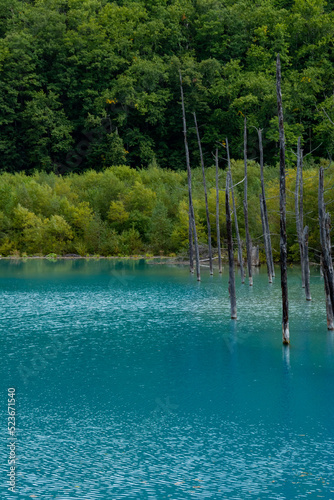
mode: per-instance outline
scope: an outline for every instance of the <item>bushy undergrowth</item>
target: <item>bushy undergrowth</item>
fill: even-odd
[[[5,173],[0,176],[0,254],[4,256],[21,254],[38,255],[75,253],[80,255],[97,254],[108,256],[121,256],[145,253],[166,254],[186,252],[188,244],[188,197],[186,172],[177,172],[159,168],[155,166],[144,170],[136,170],[126,166],[114,166],[101,172],[91,171],[62,177],[51,173],[37,172],[30,177],[22,173],[13,174]],[[319,235],[317,217],[317,200],[318,166],[304,166],[304,198],[305,224],[309,224],[311,258],[317,258],[319,247]],[[259,166],[254,162],[249,162],[248,194],[250,230],[254,244],[262,244],[262,231],[259,206],[260,183]],[[278,259],[279,243],[279,191],[278,168],[265,168],[266,190],[270,225],[273,240],[274,256]],[[290,168],[287,172],[287,228],[290,260],[298,260],[294,211],[294,189],[296,170]],[[207,231],[201,169],[193,169],[193,196],[200,243],[207,243]],[[243,205],[243,161],[232,162],[232,169],[241,234],[244,238]],[[216,195],[214,166],[206,169],[213,242],[216,247]],[[220,188],[220,228],[223,242],[225,237],[225,170],[220,170],[219,180]],[[333,184],[334,170],[331,166],[326,172],[326,182],[329,187]],[[332,196],[330,188],[326,193],[328,202]],[[330,202],[327,209],[332,210]]]

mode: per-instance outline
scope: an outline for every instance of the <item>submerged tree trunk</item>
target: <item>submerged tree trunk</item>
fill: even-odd
[[[218,258],[218,263],[219,273],[222,273],[222,264],[221,249],[220,234],[219,213],[219,193],[218,172],[218,148],[216,148],[215,162],[216,170],[216,232],[217,236]]]
[[[334,290],[333,269],[331,253],[330,226],[330,218],[328,213],[327,215],[325,211],[324,194],[324,172],[323,167],[320,167],[319,172],[318,208],[319,212],[320,240],[322,251],[322,265],[325,287],[326,301],[327,321],[328,329],[333,329],[329,327],[333,324],[334,298]]]
[[[333,320],[329,324],[328,329],[333,329],[331,326],[333,326],[334,302],[333,303],[334,287],[334,281],[333,268],[332,261],[331,246],[330,227],[331,228],[330,216],[327,212],[325,215],[325,224],[326,244],[329,263],[328,268],[327,276],[327,280],[329,291],[329,300],[330,298],[329,305],[330,305],[329,310],[329,317]]]
[[[196,115],[195,111],[193,114],[194,118],[195,125],[198,143],[199,148],[201,165],[202,169],[203,181],[205,199],[206,213],[207,226],[208,236],[208,246],[209,260],[210,274],[213,275],[213,266],[212,251],[211,232],[211,228],[209,212],[206,183],[205,174],[204,160],[203,155],[201,142],[199,132]]]
[[[297,236],[300,252],[301,273],[302,277],[302,287],[305,287],[305,273],[304,266],[305,260],[304,261],[303,231],[303,224],[302,220],[304,215],[300,212],[300,208],[302,208],[300,201],[300,197],[302,197],[301,191],[302,191],[301,166],[301,139],[299,136],[298,140],[297,151],[297,166],[296,175],[295,198],[295,208],[296,226]]]
[[[331,302],[329,289],[328,278],[325,274],[323,274],[324,278],[324,283],[326,302],[326,306],[327,326],[328,330],[334,330],[334,316]]]
[[[189,218],[189,256],[190,272],[193,273],[194,273],[194,267],[193,248],[193,242],[192,227],[192,223],[190,206],[189,204],[189,212],[188,210]]]
[[[191,227],[191,231],[189,228],[189,247],[190,253],[192,246],[192,237],[193,237],[195,249],[197,280],[200,281],[200,266],[199,251],[197,235],[192,197],[191,173],[189,152],[187,138],[187,134],[186,119],[184,101],[182,79],[181,71],[179,72],[180,80],[181,99],[182,109],[183,125],[184,141],[186,157],[186,161],[188,178],[188,186],[189,208],[190,221]],[[191,261],[190,266],[191,268]]]
[[[283,344],[290,344],[289,325],[288,292],[287,277],[287,245],[286,222],[286,199],[285,176],[285,145],[284,126],[282,100],[281,87],[281,74],[280,57],[278,53],[277,57],[276,68],[276,79],[277,101],[279,124],[280,161],[280,256],[281,278],[282,300],[282,330]]]
[[[245,116],[244,123],[244,169],[245,175],[244,173],[245,178],[244,183],[244,199],[243,203],[244,207],[245,231],[246,235],[246,244],[247,264],[249,281],[249,285],[252,286],[253,284],[252,270],[251,253],[251,243],[249,231],[248,214],[248,209],[247,176],[247,121]]]
[[[303,265],[302,270],[304,273],[305,292],[306,298],[307,301],[311,301],[310,284],[309,258],[308,251],[308,239],[309,235],[308,230],[309,232],[308,226],[305,226],[302,236],[303,256]]]
[[[266,200],[265,196],[264,177],[263,169],[264,165],[263,158],[262,132],[262,130],[258,129],[259,146],[260,156],[260,168],[261,184],[261,188],[262,194],[260,200],[260,205],[262,197],[262,206],[260,207],[263,211],[264,224],[263,225],[264,242],[266,255],[268,275],[268,279],[269,283],[272,283],[272,277],[275,276],[273,259],[271,241],[268,218]]]
[[[229,290],[231,309],[231,319],[236,319],[237,317],[236,295],[235,286],[234,261],[233,250],[232,225],[231,218],[229,202],[229,183],[232,187],[231,177],[229,172],[227,172],[226,179],[226,189],[225,198],[226,216],[227,238],[228,253],[229,267]]]
[[[243,264],[242,251],[241,241],[240,236],[238,224],[236,208],[234,195],[233,182],[232,177],[231,166],[229,150],[228,140],[226,137],[226,145],[228,165],[228,171],[230,179],[231,189],[233,208],[235,226],[237,242],[238,250],[238,259],[240,268],[241,278],[242,283],[244,283],[245,279]]]

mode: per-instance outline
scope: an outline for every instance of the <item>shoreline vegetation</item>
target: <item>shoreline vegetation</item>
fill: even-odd
[[[0,174],[0,257],[20,257],[74,254],[84,258],[88,255],[120,258],[138,255],[144,255],[174,258],[181,256],[187,261],[189,240],[187,175],[185,171],[172,171],[152,165],[147,169],[135,170],[128,166],[121,165],[108,168],[99,173],[92,170],[77,174],[59,176],[53,173],[37,172],[30,176],[23,173]],[[319,166],[326,167],[325,198],[330,202],[332,196],[331,187],[334,183],[334,167],[326,160],[320,160],[319,164],[310,161],[304,165],[304,188],[305,220],[309,227],[309,239],[310,259],[314,262],[319,262],[320,256],[317,198]],[[248,161],[248,194],[249,228],[253,244],[260,246],[260,262],[265,263],[259,196],[261,192],[260,167],[255,161]],[[279,262],[279,175],[278,168],[265,166],[264,170],[267,198],[269,223],[272,239],[274,261]],[[207,258],[207,221],[201,167],[192,169],[194,210],[197,223],[201,259]],[[299,247],[295,229],[294,195],[296,179],[296,168],[289,167],[286,174],[287,192],[287,218],[288,262],[299,262]],[[244,194],[243,182],[244,170],[243,160],[232,161],[231,166],[235,188],[236,211],[240,217],[240,237],[245,242],[245,229],[242,215]],[[209,213],[212,229],[212,246],[217,249],[216,226],[216,175],[215,164],[206,168]],[[219,168],[219,224],[223,254],[226,250],[226,220],[224,203],[226,175],[227,170]],[[333,217],[333,202],[328,204],[328,209]],[[220,162],[225,167],[223,150]]]

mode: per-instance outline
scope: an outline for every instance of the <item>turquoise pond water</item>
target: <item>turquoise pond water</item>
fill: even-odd
[[[229,320],[228,274],[211,276],[204,268],[201,283],[189,274],[187,267],[149,264],[144,261],[85,260],[31,261],[0,261],[1,344],[0,357],[1,404],[0,411],[1,446],[0,451],[1,499],[17,498],[98,500],[137,499],[255,499],[334,498],[334,334],[327,331],[323,285],[318,268],[312,269],[311,282],[313,302],[306,303],[297,267],[289,270],[290,328],[291,346],[283,349],[281,335],[280,279],[269,286],[264,268],[255,272],[253,288],[237,283],[238,321]],[[7,406],[7,387],[16,388],[17,431],[16,436],[17,494],[7,492],[8,457]]]

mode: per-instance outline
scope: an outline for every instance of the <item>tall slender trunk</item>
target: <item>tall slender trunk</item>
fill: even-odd
[[[222,266],[221,247],[220,234],[219,213],[219,193],[218,172],[218,148],[216,148],[215,160],[216,172],[216,231],[217,237],[218,257],[218,261],[219,273],[222,273]]]
[[[244,209],[245,229],[246,237],[246,247],[247,263],[249,282],[250,287],[253,285],[252,268],[251,241],[249,232],[248,213],[248,202],[247,167],[247,120],[245,116],[244,121],[244,178],[245,176],[244,183],[244,199],[243,203]]]
[[[228,140],[226,137],[226,145],[228,164],[228,171],[230,179],[233,208],[235,226],[237,242],[238,250],[238,259],[240,268],[241,278],[242,283],[244,283],[245,279],[244,269],[243,267],[242,248],[240,236],[236,209],[234,193],[232,176],[229,149]]]
[[[206,213],[207,226],[208,236],[208,246],[209,260],[210,274],[213,275],[213,264],[212,251],[211,228],[209,210],[208,204],[207,191],[205,175],[205,170],[204,161],[201,142],[199,132],[196,115],[195,111],[193,114],[194,118],[195,125],[198,143],[199,148],[201,165],[202,169],[203,181],[205,199]]]
[[[328,282],[329,286],[329,292],[333,313],[334,311],[334,276],[332,260],[331,245],[331,235],[330,237],[331,223],[330,214],[326,212],[325,215],[325,231],[326,245],[325,243],[326,249],[326,258],[324,259],[325,265],[327,269]]]
[[[306,298],[307,301],[311,301],[310,284],[310,274],[309,265],[308,244],[309,230],[308,226],[305,226],[302,236],[303,256],[303,265],[302,269],[304,273],[305,292]]]
[[[310,273],[308,251],[308,233],[307,236],[307,242],[303,236],[302,242],[304,262],[304,266],[308,266],[303,269],[304,277],[305,288],[306,300],[311,300],[310,290],[307,291],[306,288],[310,286],[309,279]],[[303,149],[300,148],[300,174],[299,179],[300,183],[299,204],[299,208],[300,226],[303,231],[304,223],[303,200]],[[304,252],[308,254],[304,257]],[[308,283],[305,282],[308,280]],[[305,227],[304,230],[305,232]]]
[[[194,258],[193,243],[192,224],[191,212],[190,207],[190,202],[189,204],[189,212],[188,210],[189,218],[189,254],[190,272],[193,273],[194,273]]]
[[[327,325],[327,329],[330,330],[334,330],[334,317],[333,310],[330,297],[330,294],[328,280],[327,274],[323,273],[324,279],[324,284],[326,303],[326,307]],[[321,264],[322,270],[323,268],[323,261]]]
[[[298,140],[297,151],[297,166],[296,175],[295,198],[295,208],[296,226],[297,236],[300,252],[301,273],[302,277],[302,287],[305,287],[305,280],[304,259],[303,234],[302,215],[299,209],[303,206],[300,203],[301,192],[302,188],[301,175],[301,139],[299,136]]]
[[[261,183],[262,199],[264,222],[265,226],[263,229],[265,244],[265,248],[267,247],[266,257],[267,263],[268,275],[268,279],[271,284],[272,280],[271,277],[275,277],[275,273],[274,266],[272,250],[271,240],[266,202],[264,180],[264,168],[263,153],[262,134],[262,130],[258,129],[259,146],[260,156],[260,171]]]
[[[281,278],[282,300],[282,330],[283,344],[290,344],[289,331],[289,320],[288,297],[287,272],[287,245],[286,222],[286,198],[285,175],[285,146],[284,125],[282,101],[281,86],[281,74],[280,57],[278,53],[276,64],[276,79],[277,101],[279,124],[280,161],[280,256]]]
[[[188,179],[188,186],[189,208],[191,232],[189,228],[189,250],[191,250],[192,244],[191,231],[193,237],[195,249],[196,266],[197,280],[200,281],[200,266],[199,251],[197,235],[192,196],[191,173],[189,152],[187,138],[187,131],[185,110],[182,80],[181,70],[179,73],[180,79],[181,100],[182,108],[183,125],[184,141],[185,148],[186,160]]]
[[[236,293],[235,286],[234,261],[233,250],[232,225],[229,202],[229,183],[232,187],[232,183],[229,171],[226,176],[226,187],[225,198],[226,216],[227,238],[228,253],[229,267],[229,291],[231,310],[231,319],[237,319]]]
[[[302,229],[303,227],[304,221],[303,202],[303,149],[300,148],[300,174],[299,178],[300,184],[299,203],[299,209],[300,225]]]
[[[306,300],[311,300],[310,287],[310,275],[308,249],[308,227],[303,228],[303,219],[304,221],[303,212],[303,151],[301,148],[301,139],[299,136],[297,147],[297,166],[296,177],[295,200],[295,207],[296,223],[297,235],[300,251],[300,256],[302,280],[302,286],[305,290]]]

